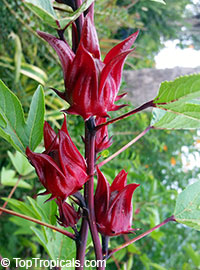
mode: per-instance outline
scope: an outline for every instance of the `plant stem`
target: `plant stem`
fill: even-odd
[[[79,41],[80,41],[82,29],[83,24],[84,20],[84,17],[82,13],[75,22],[76,24],[78,36]],[[77,10],[82,4],[82,0],[75,0],[75,5],[76,5],[75,9]]]
[[[16,216],[27,220],[38,224],[44,226],[45,226],[51,229],[61,233],[65,235],[74,240],[75,240],[75,235],[65,230],[59,228],[50,224],[46,223],[34,218],[18,213],[11,210],[6,209],[2,207],[0,207],[0,211]]]
[[[102,247],[103,259],[106,259],[108,254],[108,248],[109,240],[109,236],[106,236],[102,235]]]
[[[104,123],[97,126],[96,127],[95,129],[96,131],[100,129],[101,127],[106,126],[118,121],[123,119],[134,114],[139,112],[147,108],[151,107],[155,107],[154,102],[153,104],[153,100],[150,101],[133,110],[129,112],[118,117]]]
[[[87,16],[85,15],[89,14],[91,21],[94,21],[94,2],[93,2],[88,9],[84,12],[84,16]]]
[[[95,221],[94,200],[94,183],[95,163],[96,159],[95,148],[95,121],[93,117],[92,117],[86,122],[85,129],[85,151],[87,166],[87,172],[89,176],[90,174],[90,178],[86,184],[86,193],[85,195],[86,203],[88,210],[88,220],[92,237],[94,245],[96,260],[103,260],[103,257],[101,245],[97,229],[96,221]],[[98,270],[102,270],[105,268],[102,266],[97,267]]]
[[[114,158],[124,151],[129,147],[136,142],[148,132],[152,127],[150,126],[148,127],[141,133],[127,144],[120,149],[112,155],[103,161],[98,164],[97,166],[100,167],[107,163]]]
[[[78,270],[82,270],[84,267],[84,263],[86,247],[87,243],[88,231],[88,222],[86,217],[83,217],[82,220],[81,228],[79,233],[80,235],[78,240],[77,238],[76,245],[76,260],[80,262],[80,267],[78,266],[74,269]]]
[[[15,185],[12,189],[7,198],[10,199],[15,191],[21,179],[21,176],[19,176],[17,181]],[[6,208],[6,207],[8,203],[8,201],[5,201],[2,207],[2,208]],[[0,216],[2,213],[2,211],[0,211]]]
[[[117,248],[110,251],[109,252],[108,257],[107,255],[107,259],[116,252],[120,250],[137,241],[141,239],[155,230],[161,227],[167,223],[171,221],[176,221],[174,216],[172,214],[172,216],[164,220],[163,222],[156,226],[150,229],[136,237],[120,246]]]

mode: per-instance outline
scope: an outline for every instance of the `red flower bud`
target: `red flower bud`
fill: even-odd
[[[59,217],[57,217],[59,224],[65,227],[74,227],[77,223],[81,216],[80,211],[76,211],[73,206],[72,206],[67,203],[60,200],[57,200],[56,202],[59,208]]]
[[[133,193],[135,189],[140,185],[136,184],[132,184],[126,185],[127,173],[123,170],[116,176],[111,186],[110,186],[108,182],[104,176],[97,167],[97,172],[98,182],[94,200],[95,204],[95,212],[98,231],[102,234],[106,236],[113,236],[121,234],[133,232],[135,230],[131,227],[132,225],[132,206],[131,202]]]
[[[112,136],[110,139],[108,135],[108,130],[107,126],[103,126],[103,127],[99,129],[96,133],[95,142],[95,149],[96,153],[100,152],[108,148],[112,145]],[[106,122],[106,118],[98,117],[96,117],[95,122],[96,126],[102,124]]]
[[[41,154],[32,152],[27,146],[26,152],[27,156],[31,163],[35,168],[38,176],[42,184],[47,190],[42,194],[52,194],[50,199],[57,198],[64,200],[68,196],[76,192],[81,189],[84,184],[88,179],[88,176],[86,172],[86,164],[84,159],[72,141],[67,130],[66,122],[66,118],[65,118],[61,129],[57,136],[56,134],[47,122],[45,122],[44,129],[44,139],[45,151]]]
[[[126,105],[117,106],[113,103],[123,96],[117,96],[120,85],[123,65],[128,54],[134,50],[130,49],[138,35],[138,31],[127,38],[109,51],[102,63],[100,57],[100,51],[98,39],[95,27],[89,16],[86,16],[82,31],[81,39],[75,55],[66,42],[44,32],[37,32],[44,39],[56,50],[61,62],[64,76],[65,86],[65,92],[63,93],[56,91],[59,96],[67,101],[70,105],[70,108],[66,111],[69,113],[81,115],[86,120],[92,116],[106,117],[108,111],[117,110]]]

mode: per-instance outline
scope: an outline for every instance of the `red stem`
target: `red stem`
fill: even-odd
[[[92,116],[85,124],[85,157],[87,164],[87,174],[91,176],[85,185],[84,192],[85,201],[87,208],[87,220],[86,217],[83,218],[80,233],[80,237],[78,242],[77,240],[77,252],[76,259],[79,260],[81,266],[76,268],[76,270],[82,270],[84,266],[85,253],[87,241],[88,229],[88,221],[94,245],[95,254],[96,256],[96,260],[102,260],[103,258],[100,241],[95,220],[94,203],[94,178],[93,176],[95,172],[95,163],[96,159],[95,150],[95,131],[94,133],[95,125],[94,119]],[[103,270],[105,269],[99,266],[98,270]]]
[[[152,127],[150,126],[148,127],[141,133],[127,144],[120,149],[112,155],[103,161],[98,164],[97,166],[100,167],[107,163],[114,158],[124,151],[129,147],[136,142],[148,132]]]
[[[15,185],[12,189],[7,198],[10,199],[15,191],[21,179],[21,177],[20,175]],[[8,203],[8,201],[4,202],[4,203],[2,207],[5,208],[6,208],[6,207]],[[2,211],[0,211],[0,216],[2,213]]]
[[[109,252],[107,259],[116,252],[120,250],[137,241],[149,234],[155,230],[161,227],[167,223],[171,221],[176,221],[174,216],[172,214],[172,216],[168,218],[158,225],[141,234],[133,239],[125,243],[117,248],[110,251]]]
[[[155,107],[154,102],[153,104],[153,100],[150,101],[133,110],[116,118],[115,118],[100,125],[96,126],[95,131],[96,129],[96,131],[100,129],[101,127],[106,126],[118,121],[123,119],[134,114],[139,112],[147,108],[151,107]]]
[[[95,164],[96,159],[95,150],[95,121],[93,117],[92,117],[86,122],[85,129],[85,153],[87,165],[87,172],[89,176],[90,174],[90,178],[86,184],[86,193],[85,195],[86,203],[88,210],[88,220],[91,233],[93,241],[96,259],[97,260],[103,260],[102,248],[101,245],[100,241],[96,224],[95,214],[94,207],[94,182]],[[104,268],[103,266],[99,266],[96,270],[103,270]]]
[[[87,242],[88,232],[88,222],[85,216],[84,218],[83,216],[82,221],[81,228],[79,234],[80,232],[80,236],[78,240],[77,238],[76,245],[76,260],[80,262],[80,266],[75,268],[77,270],[82,270],[84,267],[85,254]]]
[[[74,240],[75,240],[75,235],[65,230],[59,228],[50,224],[46,223],[31,217],[15,212],[11,210],[6,209],[2,207],[0,207],[0,210],[3,212],[19,217],[27,220],[38,224],[44,226],[45,226],[51,229],[59,232],[65,235]]]
[[[78,34],[79,41],[80,41],[82,29],[84,21],[84,16],[82,12],[81,14],[76,21],[77,30]],[[82,0],[75,0],[76,10],[82,5]]]

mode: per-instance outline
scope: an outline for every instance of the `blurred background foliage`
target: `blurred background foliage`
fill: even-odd
[[[134,227],[141,228],[142,232],[154,226],[172,214],[177,194],[190,183],[199,177],[199,166],[192,167],[190,163],[198,158],[198,154],[200,141],[198,131],[158,131],[152,130],[133,146],[101,168],[110,182],[123,167],[128,173],[128,182],[136,182],[141,184],[134,195]],[[120,39],[125,38],[137,29],[141,29],[140,35],[136,43],[137,49],[126,63],[125,69],[136,69],[148,67],[154,67],[154,57],[163,46],[162,42],[171,39],[179,39],[179,46],[192,46],[198,49],[200,45],[199,30],[200,5],[190,0],[166,0],[166,5],[147,0],[97,0],[95,4],[95,19],[103,56]],[[53,50],[37,36],[35,31],[38,29],[55,34],[54,30],[47,26],[26,8],[21,0],[2,0],[0,7],[0,76],[4,83],[20,98],[26,115],[28,111],[31,98],[39,83],[43,85],[45,90],[46,118],[55,129],[60,127],[63,116],[59,111],[67,106],[51,91],[50,86],[63,91],[63,82],[62,73],[58,59]],[[154,232],[148,237],[117,253],[108,261],[107,269],[173,270],[177,269],[190,270],[200,269],[200,253],[199,232],[179,225],[168,224],[160,230]],[[56,206],[54,202],[43,204],[45,198],[35,197],[41,186],[32,168],[20,154],[14,152],[4,140],[0,139],[0,163],[1,173],[0,194],[2,206],[13,187],[17,186],[13,196],[8,205],[13,210],[42,220],[55,225]],[[0,256],[10,258],[15,257],[28,258],[37,257],[44,258],[62,258],[69,259],[74,257],[74,249],[71,241],[48,229],[39,227],[30,222],[3,214],[0,219]],[[113,137],[114,143],[109,149],[102,152],[99,161],[101,161],[127,143],[150,124],[150,111],[132,117],[122,122],[109,127],[109,134]],[[78,117],[71,115],[68,119],[70,133],[79,149],[83,152],[83,146],[81,138],[83,134],[83,121]],[[127,240],[130,236],[112,238],[110,246],[114,247]],[[89,239],[88,244],[88,258],[93,257],[92,245]],[[66,38],[70,43],[70,28],[66,33]],[[112,117],[119,115],[121,112],[111,113]],[[42,152],[42,143],[38,150]]]

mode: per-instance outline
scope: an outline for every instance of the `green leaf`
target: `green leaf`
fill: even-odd
[[[150,270],[150,265],[151,261],[145,253],[144,253],[140,256],[139,257],[141,261],[145,267],[146,270]]]
[[[50,0],[23,0],[23,1],[27,7],[43,20],[46,23],[51,26],[55,28],[58,28],[58,26],[56,22],[57,20],[57,18],[53,8],[52,3]]]
[[[166,81],[162,83],[161,84],[158,95],[157,96],[153,101],[155,105],[164,103],[163,104],[163,105],[167,103],[180,101],[179,100],[181,99],[185,101],[188,100],[194,99],[199,97],[200,93],[200,74],[195,74],[191,75],[188,75],[177,78],[173,81]]]
[[[90,5],[95,1],[93,0],[85,0],[81,6],[74,12],[72,13],[68,13],[70,14],[66,17],[59,20],[59,25],[60,23],[61,28],[63,28],[68,24],[71,22],[76,20],[81,14],[82,13],[90,7]]]
[[[13,233],[16,235],[32,235],[32,230],[30,228],[31,226],[35,226],[37,225],[32,222],[27,220],[26,220],[16,216],[13,216],[9,218],[9,222],[10,221],[17,225],[18,227],[18,229]]]
[[[48,218],[48,222],[54,225],[56,224],[57,205],[54,200],[47,202],[49,203],[45,203],[46,200],[49,199],[49,195],[45,195],[41,196],[37,196],[36,202],[39,209],[43,209],[41,210],[46,214],[44,215]],[[44,189],[42,190],[40,190],[39,193],[41,193],[45,191]]]
[[[156,263],[150,263],[151,266],[155,268],[153,269],[164,270],[168,270],[164,267],[163,267],[160,265]]]
[[[66,253],[67,255],[67,260],[69,260],[75,258],[75,245],[74,241],[62,234],[58,232],[53,231],[50,229],[45,227],[41,229],[41,227],[37,228],[33,227],[31,227],[32,231],[34,232],[37,237],[38,241],[42,245],[49,255],[52,260],[62,259],[66,259]],[[51,237],[49,237],[49,232],[51,233]],[[47,235],[48,237],[45,236]]]
[[[193,129],[200,128],[200,106],[193,104],[187,104],[189,103],[185,104],[185,110],[182,105],[183,111],[179,114],[175,112],[179,110],[181,106],[179,108],[174,107],[174,112],[168,112],[157,108],[153,109],[153,115],[151,123],[151,126],[154,126],[155,128],[162,129]]]
[[[21,66],[20,73],[42,84],[42,85],[46,85],[45,84],[48,78],[46,73],[40,68],[39,68],[36,66],[23,62],[22,61]],[[14,70],[14,63],[12,59],[8,57],[0,56],[0,61],[1,59],[0,66],[2,66],[8,68],[12,70]]]
[[[200,74],[191,75],[178,78],[173,81],[169,82],[162,82],[158,95],[153,102],[156,108],[162,109],[161,110],[155,109],[153,111],[153,118],[150,124],[156,128],[179,129],[185,129],[200,128],[200,105],[198,100],[192,100],[199,98],[200,94]]]
[[[23,214],[37,219],[38,217],[34,210],[30,206],[28,203],[24,202],[11,198],[2,198],[2,200],[8,201],[8,203],[11,209],[15,211]]]
[[[27,132],[29,141],[28,144],[31,149],[35,149],[41,141],[43,136],[44,113],[45,112],[44,97],[43,89],[40,85],[35,92],[33,97],[28,115],[27,121],[25,129],[25,132]]]
[[[23,176],[27,175],[34,170],[33,166],[31,166],[26,157],[19,152],[17,150],[15,154],[14,154],[9,151],[7,152],[9,157],[10,158],[13,165],[18,173]]]
[[[165,1],[163,0],[151,0],[151,1],[160,3],[166,5]]]
[[[34,150],[40,142],[42,138],[43,134],[44,112],[45,111],[44,104],[44,96],[43,89],[40,85],[36,90],[32,99],[30,110],[28,116],[27,122],[25,122],[23,109],[21,104],[17,97],[8,89],[2,81],[0,81],[0,114],[4,121],[4,125],[0,127],[0,136],[9,142],[15,149],[24,154],[27,146]]]
[[[42,208],[38,205],[37,201],[28,196],[27,197],[27,198],[30,203],[33,210],[36,214],[38,219],[39,219],[47,223],[49,223],[49,221],[45,213]]]
[[[192,261],[197,268],[198,268],[198,267],[200,264],[200,258],[198,253],[194,251],[194,250],[191,245],[187,244],[188,245],[183,247],[183,248],[186,253],[188,256]]]
[[[177,198],[175,210],[174,215],[177,222],[184,224],[197,230],[200,230],[200,181],[198,181],[193,184],[189,186],[183,191],[179,194]]]
[[[17,179],[16,174],[14,170],[10,170],[6,169],[3,167],[1,171],[1,184],[4,186],[15,186],[18,180],[18,177]],[[21,179],[18,184],[17,186],[20,188],[31,189],[32,189],[32,186],[28,183]]]
[[[140,249],[133,244],[129,245],[127,248],[128,252],[132,253],[133,254],[141,255],[141,253]]]
[[[9,36],[14,39],[15,43],[15,54],[14,58],[15,66],[15,83],[18,83],[20,75],[21,63],[22,56],[22,52],[21,43],[19,38],[16,34],[12,32]]]
[[[29,9],[30,9],[38,16],[43,20],[43,22],[55,28],[63,28],[71,22],[76,20],[80,15],[82,13],[89,8],[89,6],[95,1],[93,0],[85,0],[81,6],[74,12],[69,12],[67,17],[61,18],[62,19],[57,18],[56,14],[54,11],[52,4],[50,0],[42,0],[44,1],[36,0],[24,0],[24,2]]]
[[[41,69],[33,65],[32,65],[25,63],[22,62],[21,64],[21,68],[20,72],[24,75],[42,84],[42,85],[46,85],[45,84],[48,78],[46,73]]]

